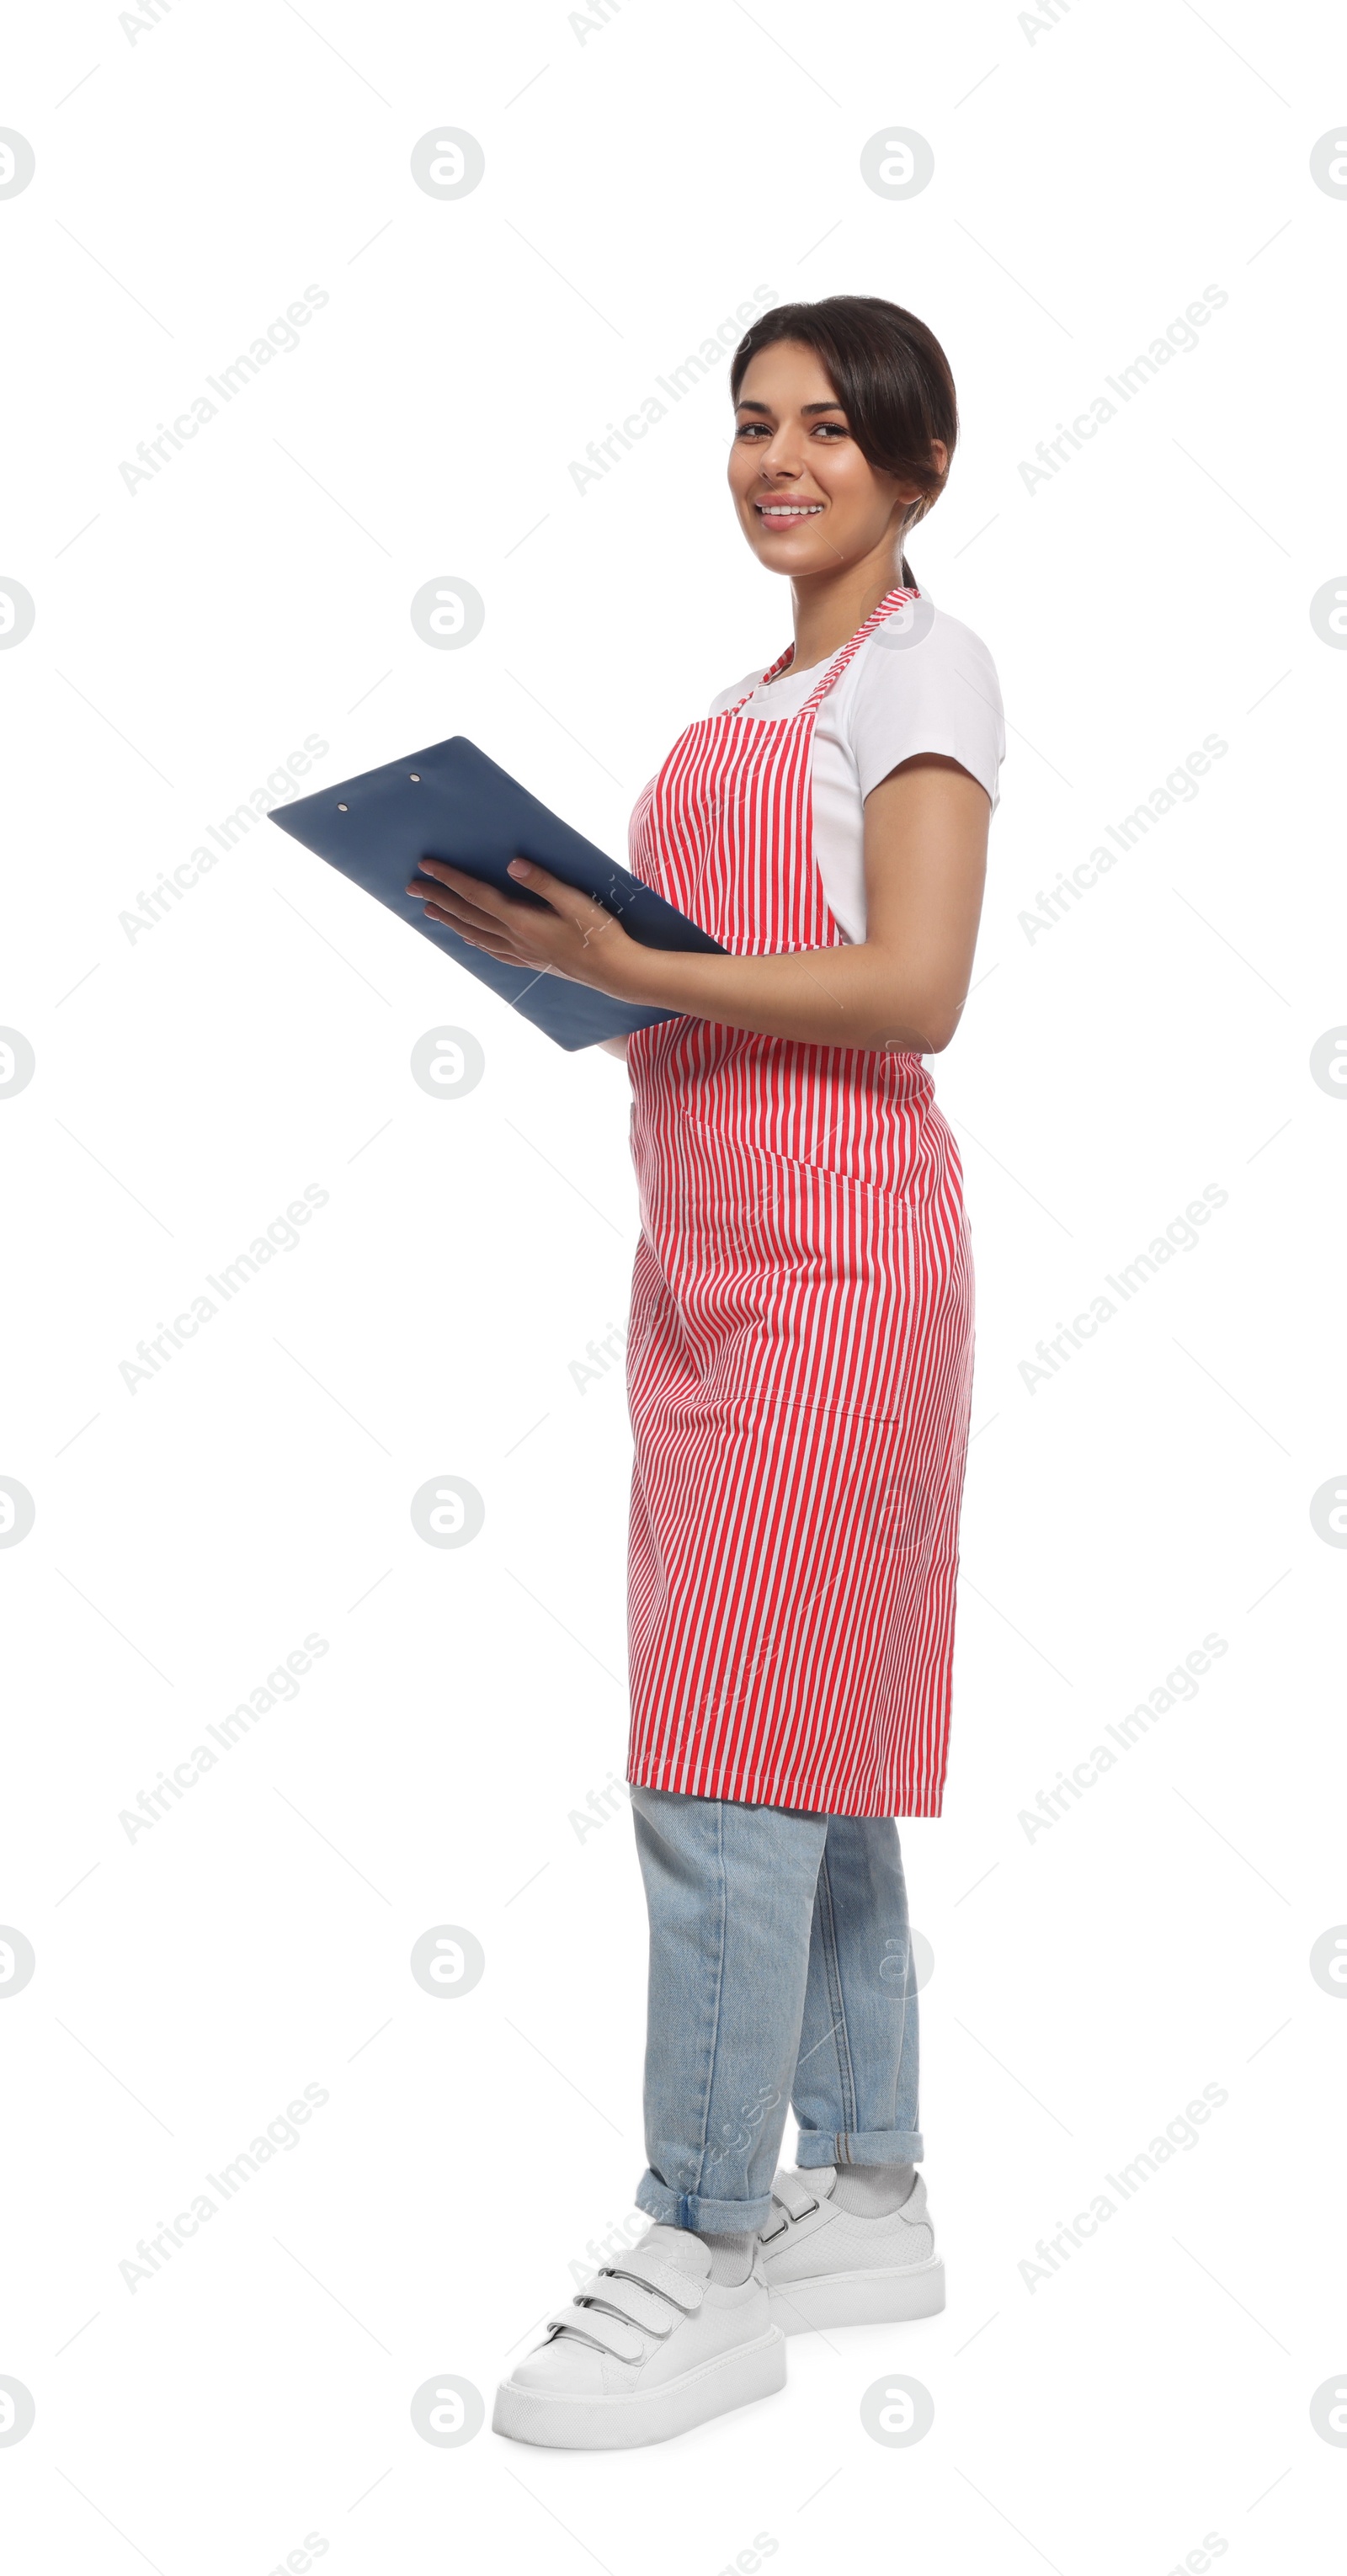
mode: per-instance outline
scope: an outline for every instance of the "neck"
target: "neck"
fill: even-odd
[[[806,669],[838,652],[889,591],[902,586],[902,540],[887,536],[870,554],[841,568],[796,579],[792,583],[795,645],[792,668]]]

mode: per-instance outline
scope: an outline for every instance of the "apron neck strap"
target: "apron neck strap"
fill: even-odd
[[[894,588],[882,599],[833,660],[822,678],[799,711],[800,715],[814,712],[845,669],[860,646],[881,622],[907,603],[922,596],[916,585]],[[763,674],[758,686],[767,685],[789,667],[793,660],[795,648],[792,641]],[[736,715],[754,693],[750,689],[731,711]]]
[[[858,649],[884,620],[906,604],[920,597],[919,590],[914,586],[894,588],[880,602],[836,657],[806,703],[808,711],[815,710],[843,672]]]

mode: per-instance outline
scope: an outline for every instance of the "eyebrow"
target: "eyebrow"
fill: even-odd
[[[809,403],[800,407],[802,414],[846,409],[841,403],[834,401]],[[762,403],[750,401],[741,401],[736,408],[767,414],[771,408]]]

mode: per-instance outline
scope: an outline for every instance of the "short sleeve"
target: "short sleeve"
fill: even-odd
[[[882,627],[870,638],[844,720],[857,770],[862,801],[901,762],[921,752],[939,753],[958,761],[985,788],[994,810],[999,800],[999,771],[1005,755],[1004,713],[996,670],[990,652],[972,630],[937,610],[930,631],[910,644],[886,645]]]

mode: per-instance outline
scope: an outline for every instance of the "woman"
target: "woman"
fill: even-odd
[[[656,953],[534,864],[512,870],[550,909],[517,906],[450,867],[425,863],[447,891],[428,911],[503,961],[552,970],[673,1016],[620,1041],[633,1082],[632,1147],[642,1200],[627,1361],[635,1449],[630,1537],[631,1799],[650,1920],[645,2173],[635,2196],[654,2224],[574,2299],[498,2392],[495,2429],[531,2443],[587,2449],[654,2441],[782,2385],[790,2331],[934,2313],[945,2293],[917,2163],[917,2012],[896,1816],[939,1814],[946,1771],[958,1529],[973,1357],[973,1284],[958,1152],[921,1059],[951,1042],[969,986],[1004,735],[996,670],[977,637],[935,609],[909,573],[903,539],[944,490],[957,435],[955,388],[940,344],[917,318],[878,298],[840,297],[768,311],[735,351],[729,483],[742,530],[760,561],[791,580],[795,642],[685,730],[634,809],[632,869],[717,938],[727,955]],[[799,2168],[773,2175],[789,2099],[799,2124]]]

